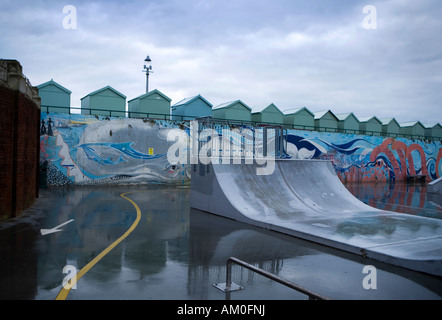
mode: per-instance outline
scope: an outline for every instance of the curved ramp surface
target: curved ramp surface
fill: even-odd
[[[314,160],[276,160],[275,169],[272,175],[256,175],[257,164],[225,164],[193,165],[191,184],[191,204],[193,208],[305,239],[354,253],[391,264],[435,275],[442,276],[442,220],[415,216],[376,209],[361,202],[348,191],[338,178],[330,161]]]

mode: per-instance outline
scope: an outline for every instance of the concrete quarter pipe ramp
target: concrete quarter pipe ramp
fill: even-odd
[[[191,183],[191,204],[193,208],[301,238],[398,266],[435,275],[442,276],[442,220],[378,210],[365,204],[353,196],[339,180],[330,161],[314,160],[275,160],[275,169],[272,175],[256,175],[257,164],[201,164],[193,165]]]

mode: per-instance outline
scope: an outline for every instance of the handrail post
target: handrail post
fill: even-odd
[[[229,288],[230,290],[231,286],[231,275],[232,263],[230,259],[228,259],[226,265],[226,289]]]
[[[316,293],[291,282],[269,272],[260,268],[254,266],[246,262],[241,260],[234,257],[230,257],[227,261],[226,266],[226,283],[219,283],[212,285],[222,291],[226,293],[233,291],[244,289],[244,288],[236,284],[232,283],[231,278],[231,266],[233,262],[241,266],[259,274],[270,279],[304,294],[308,296],[310,300],[328,300],[328,298],[322,296]]]

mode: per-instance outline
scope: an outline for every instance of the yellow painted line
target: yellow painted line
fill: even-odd
[[[136,210],[137,214],[136,219],[129,229],[119,238],[104,250],[85,266],[77,273],[75,277],[71,278],[66,284],[60,291],[55,300],[65,300],[71,289],[79,280],[86,273],[107,254],[115,247],[121,242],[135,229],[139,222],[141,218],[141,212],[138,206],[134,201],[124,195],[131,192],[129,192],[119,195],[132,203]]]

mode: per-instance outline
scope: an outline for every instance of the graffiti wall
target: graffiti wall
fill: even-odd
[[[190,166],[186,164],[170,164],[167,158],[167,152],[175,142],[167,139],[168,133],[172,130],[179,131],[189,138],[191,131],[186,124],[155,120],[120,118],[113,118],[74,114],[43,113],[41,117],[40,142],[40,163],[42,174],[48,186],[55,186],[75,184],[123,184],[162,183],[187,184],[190,180]],[[391,138],[295,130],[288,130],[286,156],[293,159],[331,159],[340,178],[344,182],[404,180],[410,175],[424,175],[429,180],[437,179],[442,174],[442,149],[440,141],[415,141],[399,138],[395,139]]]
[[[347,134],[315,132],[289,130],[287,152],[292,158],[311,159],[328,159],[332,161],[339,177],[344,182],[404,180],[411,176],[425,176],[428,181],[434,180],[442,175],[442,147],[440,141],[423,141],[400,138],[395,139],[375,136],[366,136]]]
[[[186,166],[170,165],[167,159],[167,151],[174,142],[167,141],[167,135],[170,130],[179,128],[166,121],[153,121],[140,119],[118,118],[100,118],[86,115],[49,113],[41,115],[40,144],[40,162],[42,171],[46,171],[47,185],[54,186],[73,184],[109,184],[122,183],[129,184],[152,183],[186,183],[191,179]]]

